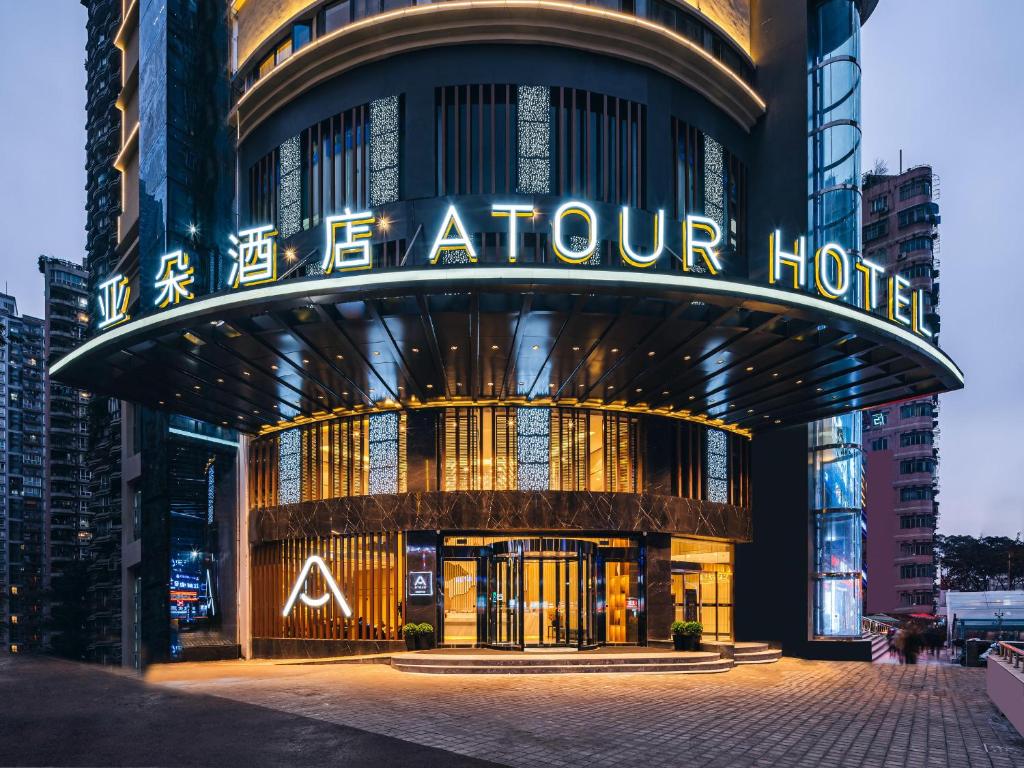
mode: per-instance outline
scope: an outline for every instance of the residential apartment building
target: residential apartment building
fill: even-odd
[[[61,602],[80,602],[84,569],[71,564],[85,561],[91,533],[88,511],[89,478],[86,459],[86,412],[89,396],[87,392],[47,379],[44,409],[46,444],[43,497],[45,529],[45,555],[44,586],[47,592],[45,614],[50,620],[44,632],[44,645],[57,652],[79,655],[80,633],[79,606],[68,604],[61,613]],[[39,256],[38,267],[44,279],[45,314],[44,355],[46,360],[59,359],[82,343],[88,323],[87,273],[81,264],[46,256]]]
[[[906,400],[863,412],[867,481],[866,505],[869,536],[867,546],[867,612],[900,615],[933,613],[935,600],[935,570],[934,537],[939,508],[938,495],[938,395]],[[866,258],[906,279],[913,290],[923,289],[925,325],[937,336],[939,328],[938,307],[939,288],[938,179],[926,164],[895,174],[867,174],[864,183],[863,245]]]
[[[44,410],[45,388],[44,321],[38,318],[20,315],[15,297],[0,293],[0,331],[3,341],[0,351],[0,501],[0,646],[13,653],[39,651],[43,646],[45,567],[44,458],[45,454]]]

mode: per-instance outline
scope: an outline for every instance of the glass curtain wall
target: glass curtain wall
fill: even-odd
[[[812,4],[809,20],[808,103],[809,159],[808,179],[809,256],[828,243],[838,243],[856,259],[861,249],[861,170],[860,85],[861,79],[859,35],[860,17],[855,0],[820,0]],[[853,284],[845,297],[850,303],[857,300],[857,286]]]
[[[809,505],[814,533],[814,635],[818,637],[853,637],[861,635],[862,597],[862,528],[863,480],[862,421],[859,413],[849,413],[822,420],[809,425],[809,460],[811,472]]]

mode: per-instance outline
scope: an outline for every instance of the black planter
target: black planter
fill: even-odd
[[[418,633],[416,636],[416,650],[426,650],[434,647],[434,635],[433,631],[428,633]]]
[[[407,650],[411,651],[416,650],[417,646],[417,635],[413,634],[404,634],[404,639]]]
[[[684,643],[684,650],[689,651],[698,651],[700,646],[700,635],[688,635],[683,637]]]
[[[686,636],[679,634],[673,634],[672,636],[674,648],[675,651],[681,651],[685,650],[686,640],[687,640]]]

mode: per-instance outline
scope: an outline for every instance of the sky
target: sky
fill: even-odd
[[[1012,536],[1024,529],[1024,452],[1015,425],[1024,424],[1024,342],[1016,319],[1020,306],[1020,229],[1024,214],[1013,209],[1024,178],[1024,156],[1019,135],[1024,119],[1024,79],[1017,59],[1024,20],[1024,3],[1019,0],[974,0],[968,13],[962,0],[881,0],[862,35],[864,166],[868,170],[878,158],[897,171],[902,148],[904,167],[930,163],[939,179],[941,215],[941,344],[966,373],[967,389],[941,397],[940,532]],[[0,278],[26,314],[42,313],[42,283],[35,264],[40,252],[81,262],[85,246],[84,85],[85,10],[77,0],[0,0],[0,102],[8,111],[0,117],[0,225],[7,234]],[[47,29],[47,46],[24,30]]]

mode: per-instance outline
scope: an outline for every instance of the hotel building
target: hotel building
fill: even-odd
[[[498,647],[649,645],[667,641],[672,620],[701,620],[706,640],[770,640],[807,657],[871,658],[861,634],[862,564],[860,409],[962,387],[962,374],[935,343],[909,287],[863,264],[860,243],[859,33],[875,3],[868,0],[726,0],[581,3],[556,0],[373,2],[124,0],[115,43],[122,57],[119,239],[109,269],[91,274],[94,320],[91,340],[52,367],[54,377],[122,401],[123,655],[129,665],[176,658],[322,656],[399,648],[403,623],[428,622],[444,645]]]

